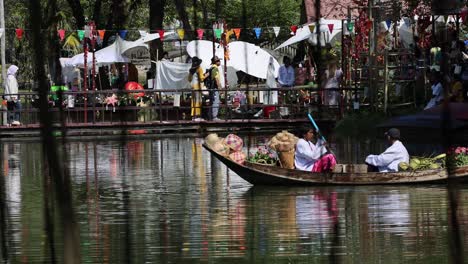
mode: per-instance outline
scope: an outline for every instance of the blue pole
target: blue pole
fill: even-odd
[[[321,134],[318,126],[310,113],[308,113],[308,117],[315,129],[316,129],[317,133],[319,133],[322,139],[322,140],[326,142],[326,141],[325,137]]]

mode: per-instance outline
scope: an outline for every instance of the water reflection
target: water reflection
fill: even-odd
[[[277,187],[253,187],[234,174],[202,148],[200,139],[181,138],[158,140],[134,140],[124,143],[112,141],[86,142],[72,142],[67,145],[73,189],[74,204],[80,226],[81,248],[84,263],[182,263],[205,262],[217,263],[224,261],[235,263],[326,263],[337,259],[345,263],[398,263],[414,261],[420,263],[439,261],[446,262],[448,258],[450,231],[448,219],[447,189],[443,186],[408,187],[404,186],[386,186],[342,188],[308,187],[281,188]],[[9,248],[11,262],[47,262],[51,255],[44,248],[45,231],[43,197],[42,181],[43,169],[40,144],[24,143],[2,143],[2,168],[7,192]],[[358,155],[363,150],[362,142],[338,148],[339,157]],[[460,203],[458,212],[464,244],[468,234],[466,230],[468,205]],[[458,200],[463,201],[468,195],[468,188],[463,184],[458,191]],[[251,149],[264,142],[264,138],[248,138]],[[57,241],[55,247],[58,256],[63,253],[63,241]],[[57,217],[53,206],[50,210],[51,215]],[[58,238],[61,231],[55,227]]]

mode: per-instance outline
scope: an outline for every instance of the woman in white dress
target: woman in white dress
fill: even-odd
[[[328,68],[325,72],[325,81],[324,90],[325,88],[323,99],[324,105],[331,106],[338,106],[340,102],[341,98],[341,92],[338,90],[334,90],[340,88],[341,79],[343,75],[342,70],[337,66],[336,62],[330,62]],[[332,90],[326,90],[328,89],[334,89]]]

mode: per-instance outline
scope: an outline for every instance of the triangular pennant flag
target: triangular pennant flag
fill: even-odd
[[[310,24],[309,26],[308,24],[309,31],[312,33],[314,33],[315,28],[315,24]]]
[[[276,38],[277,37],[278,37],[280,31],[280,27],[276,26],[272,28],[274,29],[273,30]]]
[[[119,36],[123,39],[125,39],[128,32],[128,30],[119,30]]]
[[[202,40],[204,34],[204,30],[202,29],[197,29],[197,35],[199,40]]]
[[[444,15],[443,17],[444,21],[444,23],[447,23],[448,21],[448,15]]]
[[[183,41],[185,34],[185,30],[183,29],[177,29],[177,33],[181,41],[182,39]]]
[[[460,16],[463,24],[465,22],[468,15],[468,9],[465,8],[461,10]]]
[[[348,31],[351,32],[353,31],[354,27],[354,22],[349,22],[347,25]]]
[[[366,26],[369,31],[371,29],[373,25],[373,21],[372,20],[368,20],[366,23]]]
[[[0,40],[2,38],[5,30],[4,28],[0,28]]]
[[[298,28],[298,26],[294,25],[293,24],[290,28],[291,30],[294,34],[295,35]]]
[[[61,41],[63,41],[65,36],[65,30],[63,29],[59,29],[58,32],[59,37]]]
[[[391,26],[392,21],[389,19],[387,19],[386,22],[387,29],[389,30]]]
[[[328,27],[331,35],[333,32],[334,24],[328,24]]]
[[[158,30],[158,32],[160,39],[161,43],[164,39],[164,32],[166,31],[162,30]]]
[[[98,33],[101,40],[103,40],[105,35],[106,30],[98,30]]]
[[[261,34],[262,29],[257,27],[258,28],[254,28],[255,34],[256,34],[256,38],[259,39]]]
[[[139,30],[140,37],[144,38],[145,36],[146,38],[147,32],[148,31],[143,30]]]
[[[82,41],[84,37],[85,33],[85,31],[83,30],[77,30],[78,37],[80,41]]]
[[[222,30],[223,29],[214,29],[215,36],[218,40],[219,39],[221,38]]]
[[[231,35],[235,33],[234,32],[231,28],[231,30],[228,30],[225,35],[225,39],[226,43],[229,43]]]
[[[234,28],[233,30],[235,34],[237,40],[240,38],[241,28]]]
[[[20,40],[21,40],[23,36],[24,30],[20,28],[18,28],[14,31],[16,31],[16,37]]]

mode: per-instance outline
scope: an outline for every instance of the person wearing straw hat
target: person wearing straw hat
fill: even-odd
[[[195,56],[192,59],[192,65],[189,71],[188,81],[191,83],[192,92],[191,109],[191,115],[193,121],[204,121],[201,117],[202,97],[202,88],[204,84],[205,75],[201,66],[202,60]]]

